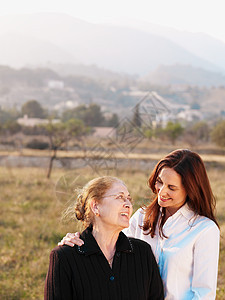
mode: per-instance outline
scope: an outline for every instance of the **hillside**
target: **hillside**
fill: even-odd
[[[209,35],[199,32],[189,32],[185,30],[179,30],[172,28],[159,25],[144,21],[136,20],[129,21],[125,20],[121,20],[120,22],[122,26],[127,26],[131,28],[135,28],[140,30],[166,38],[185,49],[191,53],[206,60],[210,62],[216,66],[218,71],[224,72],[225,66],[225,55],[224,57],[225,49],[225,44],[224,42]],[[216,69],[213,70],[216,71]]]
[[[144,97],[150,92],[154,91],[159,95],[164,98],[167,107],[173,107],[173,114],[177,113],[190,107],[197,104],[199,110],[204,116],[208,118],[212,115],[220,115],[224,114],[224,79],[222,75],[188,66],[183,66],[179,65],[170,67],[163,66],[147,77],[140,78],[123,74],[119,74],[91,65],[72,65],[56,64],[58,65],[48,64],[53,69],[47,68],[29,68],[15,69],[5,66],[0,66],[0,105],[3,109],[8,108],[20,108],[27,101],[35,99],[46,109],[50,111],[56,110],[60,113],[64,110],[82,104],[96,103],[101,106],[103,113],[116,113],[122,116],[132,114],[132,108]]]
[[[140,29],[121,26],[104,25],[94,24],[82,21],[65,14],[43,13],[37,14],[18,15],[8,16],[0,16],[0,64],[7,64],[13,67],[22,67],[29,64],[36,65],[50,63],[71,63],[94,64],[99,67],[108,69],[114,72],[119,72],[142,75],[145,75],[152,71],[160,65],[182,64],[186,64],[214,71],[221,71],[220,64],[216,65],[214,61],[202,57],[193,52],[184,45],[186,44],[180,44],[166,36],[158,35],[157,31],[153,32],[148,32]]]
[[[164,85],[187,85],[207,87],[225,85],[225,76],[220,73],[206,71],[205,69],[201,68],[195,68],[190,65],[185,65],[175,64],[177,65],[166,66],[164,65],[159,67],[154,71],[150,73],[146,76],[141,78],[143,80],[152,82],[153,84]]]

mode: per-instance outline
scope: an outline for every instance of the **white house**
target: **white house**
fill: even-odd
[[[49,124],[47,123],[51,122],[47,119],[33,118],[28,118],[27,114],[26,116],[25,114],[23,118],[19,118],[17,119],[17,123],[24,126],[28,126],[33,127],[37,125]],[[58,119],[54,119],[50,121],[53,123],[57,123],[61,121]]]

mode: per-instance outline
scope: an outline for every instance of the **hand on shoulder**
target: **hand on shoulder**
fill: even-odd
[[[73,247],[75,245],[81,246],[85,243],[84,242],[81,238],[80,240],[80,233],[78,232],[74,233],[67,233],[66,236],[64,236],[62,240],[58,243],[58,246],[67,245]]]

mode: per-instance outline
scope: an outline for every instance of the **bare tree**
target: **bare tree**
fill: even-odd
[[[75,137],[77,138],[82,136],[83,135],[87,132],[87,127],[86,129],[83,123],[83,122],[79,120],[72,119],[64,123],[61,122],[53,124],[52,122],[48,122],[50,123],[44,126],[47,132],[49,139],[50,147],[52,151],[50,158],[47,174],[47,178],[50,178],[52,169],[53,163],[57,156],[57,151],[64,146],[68,144],[68,141]]]

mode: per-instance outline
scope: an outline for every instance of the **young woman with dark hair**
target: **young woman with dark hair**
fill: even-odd
[[[204,164],[201,158],[197,153],[184,149],[179,149],[172,152],[158,162],[149,178],[149,186],[156,196],[150,204],[146,207],[141,208],[131,217],[129,228],[123,230],[125,234],[145,241],[150,244],[156,259],[164,285],[165,299],[169,300],[204,299],[212,300],[216,298],[216,290],[218,266],[220,230],[215,217],[215,199],[212,192]],[[60,244],[66,243],[71,244],[77,244],[80,242],[77,235],[73,234],[67,234]]]
[[[174,171],[180,176],[185,193],[186,191],[185,203],[188,203],[189,208],[197,215],[204,216],[214,221],[218,225],[214,213],[216,201],[212,192],[204,164],[201,158],[197,153],[185,149],[183,150],[177,150],[169,154],[156,165],[149,179],[149,186],[156,196],[150,204],[145,210],[145,218],[143,228],[143,230],[148,232],[153,238],[155,234],[156,224],[159,223],[159,234],[163,237],[163,226],[167,218],[171,215],[172,207],[169,209],[171,202],[165,202],[160,204],[158,200],[158,191],[161,186],[161,181],[159,175],[164,168],[175,170]]]

